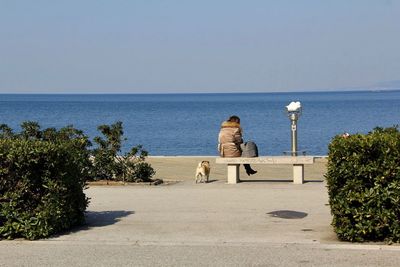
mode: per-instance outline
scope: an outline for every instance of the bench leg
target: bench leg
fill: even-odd
[[[293,183],[296,184],[303,184],[304,182],[304,165],[302,164],[294,164],[293,167]]]
[[[227,169],[227,175],[228,175],[227,179],[227,183],[230,184],[237,184],[237,183],[239,179],[239,164],[228,164]]]

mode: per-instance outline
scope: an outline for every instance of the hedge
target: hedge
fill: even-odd
[[[328,164],[326,177],[331,211],[333,218],[332,224],[339,239],[353,242],[376,241],[399,242],[400,238],[400,133],[397,127],[389,128],[376,128],[368,134],[357,134],[349,136],[335,136],[329,146]]]
[[[68,229],[74,226],[84,223],[84,212],[88,204],[88,199],[83,192],[88,175],[89,157],[87,147],[87,140],[81,138],[49,141],[26,138],[8,138],[0,140],[0,238],[11,239],[21,237],[29,239],[42,238]]]
[[[100,125],[98,129],[104,137],[94,137],[94,141],[98,146],[94,150],[89,149],[92,144],[84,133],[70,125],[60,129],[50,128],[42,130],[38,122],[26,121],[21,124],[21,132],[15,133],[7,124],[0,124],[0,238],[11,239],[21,237],[29,239],[43,238],[66,230],[84,223],[84,212],[89,202],[83,192],[87,180],[109,179],[133,182],[153,182],[151,178],[155,173],[154,169],[144,160],[148,154],[140,145],[132,148],[128,153],[120,156],[123,137],[122,121],[111,125]]]

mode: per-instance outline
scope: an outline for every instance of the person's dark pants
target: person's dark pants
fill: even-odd
[[[254,172],[255,171],[251,168],[250,164],[243,164],[247,174]]]

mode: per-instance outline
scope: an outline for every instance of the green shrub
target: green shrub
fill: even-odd
[[[126,138],[123,138],[123,129],[122,122],[117,122],[111,125],[99,125],[98,130],[102,133],[103,137],[95,137],[93,141],[97,144],[97,148],[92,151],[92,158],[93,164],[91,176],[91,180],[99,180],[103,179],[108,180],[135,182],[151,182],[155,172],[149,163],[145,162],[145,159],[148,154],[141,145],[134,147],[127,153],[120,155],[122,142]]]
[[[133,148],[132,148],[130,152],[119,158],[119,162],[123,167],[123,180],[130,182],[151,182],[155,172],[149,163],[145,162],[145,158],[148,154],[147,151],[143,150],[142,146],[139,145]]]
[[[83,132],[70,126],[61,129],[49,128],[42,130],[37,122],[28,121],[21,124],[21,133],[14,133],[12,129],[4,124],[0,124],[0,238],[6,238],[11,239],[21,237],[32,239],[42,238],[68,229],[84,222],[84,212],[88,204],[88,200],[83,192],[87,180],[94,179],[110,179],[126,181],[151,181],[151,177],[155,174],[152,166],[144,161],[148,153],[139,146],[132,148],[130,152],[120,156],[123,137],[122,121],[109,126],[104,124],[98,127],[105,138],[97,137],[93,140],[99,146],[93,150],[89,150],[91,143]]]
[[[29,239],[35,239],[45,237],[68,229],[84,222],[84,212],[88,204],[88,199],[83,192],[90,165],[87,138],[79,131],[74,129],[70,126],[57,131],[40,131],[38,125],[32,125],[35,127],[29,127],[20,134],[13,134],[9,128],[2,125],[3,132],[0,138],[0,238],[6,238],[11,239],[21,237]]]
[[[375,241],[400,242],[400,133],[397,127],[390,128],[376,128],[366,135],[358,134],[345,138],[341,136],[336,136],[329,145],[328,166],[326,177],[327,181],[330,207],[333,218],[332,224],[337,235],[341,240],[352,241]]]

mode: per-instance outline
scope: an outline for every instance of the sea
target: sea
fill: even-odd
[[[119,121],[123,122],[125,140],[123,144],[123,153],[140,143],[152,156],[217,156],[217,138],[221,123],[233,114],[240,117],[245,141],[254,141],[258,146],[260,155],[280,155],[291,149],[291,127],[285,106],[292,101],[300,101],[302,105],[302,113],[298,121],[298,150],[305,150],[308,155],[327,155],[328,146],[334,136],[347,132],[351,134],[360,133],[367,133],[376,127],[388,127],[400,124],[400,90],[383,90],[377,91],[306,92],[284,93],[233,93],[221,94],[217,93],[195,94],[0,94],[0,124],[6,124],[16,131],[20,131],[20,124],[25,121],[37,121],[43,128],[54,127],[59,128],[70,125],[82,130],[92,139],[101,135],[97,128],[101,124],[111,124]]]

